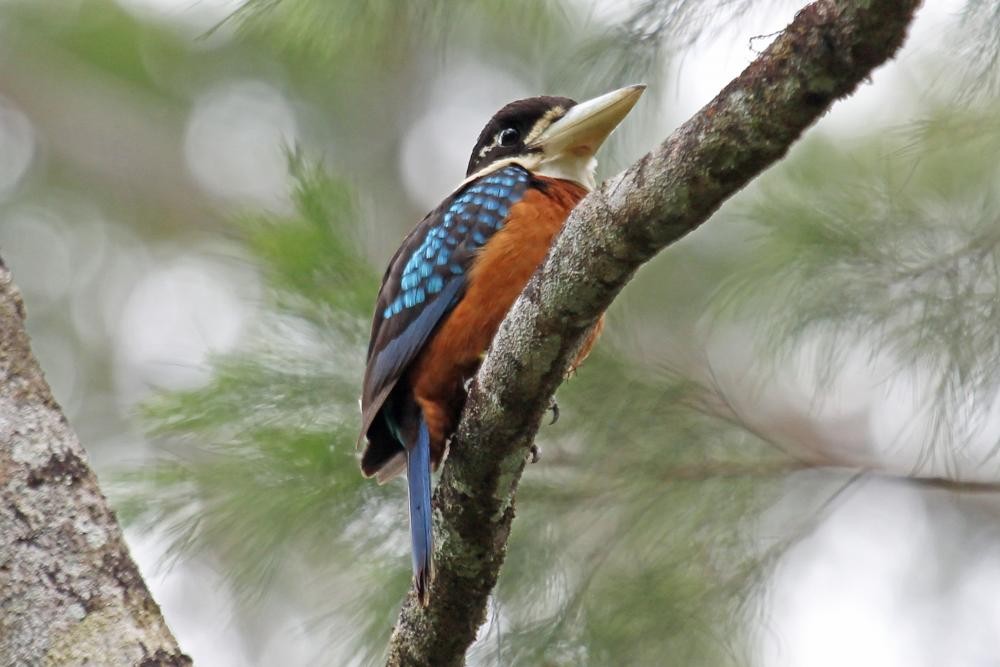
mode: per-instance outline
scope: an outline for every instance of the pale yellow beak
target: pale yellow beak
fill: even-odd
[[[565,115],[547,128],[529,144],[528,148],[541,148],[546,156],[569,154],[579,157],[593,156],[611,133],[630,111],[646,88],[643,83],[622,88],[577,104],[570,109]]]

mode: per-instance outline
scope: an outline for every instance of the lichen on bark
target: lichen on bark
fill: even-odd
[[[182,667],[192,662],[178,647],[129,554],[116,519],[100,489],[79,442],[50,391],[31,349],[24,325],[26,310],[9,272],[0,259],[0,665],[122,665]]]

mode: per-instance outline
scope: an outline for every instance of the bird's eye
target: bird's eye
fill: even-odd
[[[508,147],[516,145],[520,138],[520,135],[517,129],[513,128],[507,128],[500,132],[498,139],[499,146]]]

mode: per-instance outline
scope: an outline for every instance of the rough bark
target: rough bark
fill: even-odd
[[[145,667],[191,665],[191,661],[178,647],[129,554],[116,518],[101,492],[81,446],[52,394],[31,351],[24,325],[25,314],[21,297],[0,259],[0,665],[133,665]]]
[[[514,514],[514,495],[531,445],[550,396],[554,393],[582,336],[644,262],[706,221],[724,201],[785,154],[794,141],[838,99],[847,95],[901,47],[919,0],[821,0],[804,8],[773,44],[711,102],[656,148],[622,173],[604,183],[575,209],[548,257],[506,317],[477,376],[434,497],[437,576],[431,588],[431,604],[423,610],[411,594],[405,600],[388,649],[387,665],[460,665],[486,615],[487,599],[497,580]]]

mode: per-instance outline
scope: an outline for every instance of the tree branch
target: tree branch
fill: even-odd
[[[406,598],[389,646],[387,665],[460,665],[486,615],[487,600],[499,575],[514,514],[514,495],[542,415],[582,337],[644,262],[703,223],[725,200],[786,153],[791,144],[838,99],[850,93],[901,46],[918,0],[821,0],[804,8],[773,44],[712,101],[653,151],[589,195],[574,211],[548,257],[506,317],[476,378],[435,494],[436,575],[428,608],[422,609],[411,594]]]
[[[9,272],[0,260],[0,665],[134,665],[144,667],[185,667],[192,663],[179,649],[128,552],[119,527],[87,463],[85,453],[53,397],[31,350],[24,326],[24,307]]]

